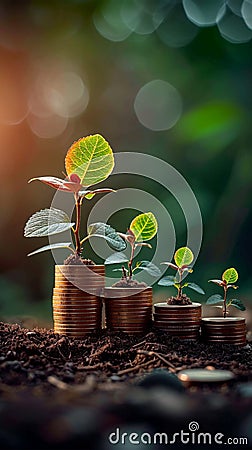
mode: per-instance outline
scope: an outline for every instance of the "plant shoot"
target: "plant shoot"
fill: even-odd
[[[88,227],[86,237],[80,237],[81,219],[81,207],[84,199],[91,200],[95,195],[113,192],[113,189],[107,188],[94,189],[92,186],[103,181],[108,178],[114,167],[114,159],[112,150],[107,141],[101,135],[97,134],[82,138],[72,144],[67,153],[65,160],[65,167],[67,175],[66,180],[51,176],[46,176],[33,178],[29,182],[36,180],[48,185],[53,188],[73,195],[75,203],[75,222],[71,221],[67,214],[64,211],[53,208],[45,209],[37,212],[30,217],[25,226],[24,233],[25,237],[41,237],[56,234],[71,229],[74,237],[75,245],[73,249],[71,242],[47,245],[29,254],[29,256],[48,250],[59,248],[68,248],[74,255],[76,261],[80,260],[84,242],[90,238],[95,236],[104,238],[112,248],[118,251],[124,250],[126,246],[125,242],[113,228],[106,224],[100,222],[92,224]]]
[[[209,297],[206,303],[207,304],[215,306],[221,308],[223,313],[223,317],[226,318],[230,306],[233,306],[238,309],[242,311],[246,309],[241,300],[232,298],[228,300],[227,298],[228,290],[231,288],[237,290],[238,286],[234,284],[238,279],[238,271],[234,268],[229,268],[223,272],[221,280],[217,279],[212,279],[208,281],[211,282],[223,288],[223,297],[219,294],[215,294]],[[222,302],[222,306],[216,306],[216,304]]]
[[[184,282],[184,278],[186,274],[194,272],[190,266],[194,260],[194,256],[192,251],[187,247],[181,247],[175,252],[174,257],[174,263],[169,262],[165,262],[161,263],[166,265],[172,269],[176,271],[175,276],[166,276],[161,279],[158,283],[158,285],[170,287],[173,286],[177,291],[176,297],[172,297],[166,301],[169,304],[192,304],[191,300],[183,292],[183,288],[189,288],[195,291],[200,294],[205,294],[202,288],[195,283],[191,282]]]
[[[143,270],[153,276],[159,276],[161,273],[158,267],[157,267],[152,263],[148,261],[139,261],[134,265],[135,252],[138,247],[143,247],[143,246],[151,248],[151,245],[147,241],[151,240],[156,235],[158,228],[157,220],[152,212],[143,213],[135,217],[132,221],[126,233],[117,233],[130,245],[130,254],[129,258],[125,253],[120,252],[112,254],[105,261],[105,265],[127,263],[127,267],[122,265],[121,269],[114,269],[114,271],[122,271],[122,276],[121,283],[128,286],[135,284],[133,281],[133,276],[136,271]]]

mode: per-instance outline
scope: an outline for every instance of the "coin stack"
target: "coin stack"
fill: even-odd
[[[166,303],[158,303],[154,305],[154,327],[160,330],[165,331],[172,336],[174,336],[184,340],[199,340],[201,318],[201,304],[197,303],[193,303],[190,305],[170,305]]]
[[[227,344],[238,345],[242,346],[246,344],[246,327],[245,318],[237,317],[230,317],[226,318],[216,317],[212,317],[210,318],[203,318],[201,326],[201,337],[204,342],[213,343],[222,343]]]
[[[106,325],[109,330],[116,331],[121,331],[130,334],[140,334],[146,332],[150,328],[152,317],[152,289],[149,288],[142,290],[131,288],[105,288],[105,305]]]
[[[98,266],[92,265],[88,266],[80,265],[57,265],[55,268],[55,287],[53,290],[53,310],[54,330],[56,333],[65,334],[72,337],[82,337],[88,333],[97,331],[101,329],[102,301],[100,297],[101,291],[104,287],[105,277],[105,273],[104,266]]]

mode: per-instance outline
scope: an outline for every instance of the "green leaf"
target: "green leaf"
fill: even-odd
[[[53,208],[49,209],[44,209],[37,212],[30,217],[25,226],[24,233],[24,237],[41,237],[55,234],[63,232],[73,227],[75,223],[71,222],[68,216],[64,211]]]
[[[174,256],[174,260],[177,266],[180,268],[184,266],[187,266],[192,263],[192,262],[194,258],[193,252],[187,247],[183,247],[179,249],[176,252]]]
[[[211,296],[207,299],[206,304],[212,305],[213,304],[220,303],[218,302],[223,302],[224,300],[221,295],[217,294],[215,294]]]
[[[88,233],[89,237],[102,237],[108,242],[109,246],[115,250],[120,251],[124,250],[126,248],[126,244],[125,242],[114,229],[110,225],[99,222],[98,223],[90,224],[88,228]]]
[[[73,252],[73,249],[70,247],[71,243],[71,242],[69,243],[57,243],[44,246],[28,254],[28,256],[31,256],[45,251],[50,250],[61,248],[67,248]]]
[[[199,286],[195,283],[190,283],[192,282],[188,283],[184,286],[187,287],[195,291],[200,294],[205,294],[204,290]]]
[[[165,276],[167,277],[163,277],[160,281],[159,279],[158,285],[165,286],[174,286],[175,284],[175,278],[172,276]]]
[[[241,300],[237,299],[232,299],[230,303],[229,302],[229,306],[233,306],[242,311],[245,311],[246,309],[246,308],[242,302]]]
[[[160,270],[156,265],[151,262],[147,261],[140,261],[138,267],[136,267],[140,270],[143,270],[147,272],[148,274],[152,276],[157,277],[161,275],[161,271]]]
[[[227,282],[225,283],[235,283],[238,279],[238,273],[235,268],[228,268],[222,275],[222,280],[225,281]]]
[[[134,233],[135,239],[135,240],[139,242],[142,241],[147,241],[151,239],[156,235],[158,228],[157,220],[153,214],[153,213],[149,212],[148,213],[144,213],[137,216],[133,219],[130,225],[130,230]]]
[[[84,197],[89,200],[91,200],[96,194],[100,194],[107,193],[116,192],[115,190],[108,188],[103,188],[99,189],[96,189],[91,191],[89,190],[80,190],[79,192],[79,196]]]
[[[114,253],[107,258],[104,263],[106,265],[112,264],[116,264],[121,263],[128,262],[129,258],[124,253],[120,252],[115,252],[117,253]]]
[[[109,176],[113,169],[114,165],[114,159],[112,149],[106,140],[101,135],[97,134],[79,139],[77,142],[74,142],[68,151],[65,160],[65,165],[67,174],[70,175],[74,173],[78,175],[83,186],[91,186],[103,181]]]

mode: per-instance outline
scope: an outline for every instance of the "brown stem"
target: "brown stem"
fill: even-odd
[[[122,270],[123,278],[126,279],[127,279],[127,274],[124,266],[122,266]]]
[[[82,255],[81,254],[82,248],[81,249],[80,231],[81,213],[81,196],[80,198],[78,194],[75,194],[75,198],[76,216],[76,226],[74,230],[75,242],[75,249],[78,256]]]
[[[181,269],[179,269],[179,283],[178,283],[179,285],[177,299],[181,299],[182,293],[182,279],[183,271],[182,273]]]
[[[223,310],[223,317],[226,318],[227,312],[227,287],[228,286],[224,285],[224,295]]]
[[[131,281],[133,273],[132,269],[132,265],[134,256],[135,245],[133,244],[131,244],[131,254],[128,264],[129,274],[129,278]]]

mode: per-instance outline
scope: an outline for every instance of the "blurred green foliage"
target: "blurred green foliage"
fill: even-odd
[[[240,276],[240,295],[248,305],[250,300],[251,286],[250,260],[252,216],[251,196],[252,192],[251,113],[252,98],[251,83],[252,64],[251,53],[251,29],[245,23],[241,8],[234,8],[234,2],[228,2],[217,24],[206,26],[207,19],[217,16],[213,10],[218,1],[202,2],[209,7],[200,26],[186,15],[182,3],[190,8],[190,2],[175,0],[126,0],[122,2],[109,0],[23,1],[1,1],[1,19],[0,43],[1,71],[0,76],[2,95],[9,92],[0,109],[1,157],[1,178],[3,185],[0,195],[1,214],[0,223],[2,242],[1,247],[0,312],[8,316],[30,311],[36,315],[43,309],[50,312],[50,298],[53,279],[53,259],[49,254],[29,259],[25,256],[37,246],[33,241],[25,240],[22,235],[24,223],[34,211],[50,205],[53,193],[48,187],[27,185],[28,178],[44,175],[60,176],[64,166],[64,156],[69,145],[79,137],[99,132],[109,140],[114,151],[136,151],[154,155],[173,165],[187,180],[195,193],[202,211],[204,226],[202,249],[195,267],[197,281],[212,294],[207,281],[228,266],[237,266]],[[88,106],[77,114],[67,118],[65,125],[45,115],[32,115],[30,105],[23,119],[16,123],[4,120],[7,113],[11,116],[15,102],[28,105],[35,86],[42,87],[42,75],[57,78],[62,71],[76,72],[87,87],[89,94]],[[134,108],[134,101],[141,87],[153,80],[163,80],[175,87],[182,99],[183,111],[178,121],[169,130],[153,131],[140,124]],[[174,198],[152,181],[144,180],[144,188],[161,200],[170,213],[176,227],[177,247],[186,245],[185,227],[183,215]],[[116,176],[110,180],[111,187],[143,187],[143,181],[133,176],[123,177]],[[127,221],[121,212],[115,219],[119,230],[135,215],[135,211],[127,212]],[[52,86],[53,104],[56,109],[58,99]],[[231,19],[239,23],[232,36]],[[52,137],[46,137],[48,125],[53,125]],[[88,204],[84,212],[87,216],[92,205]],[[57,134],[55,130],[62,125],[62,130]],[[47,240],[41,239],[41,245],[46,245]],[[13,271],[19,274],[17,280],[13,275]]]

